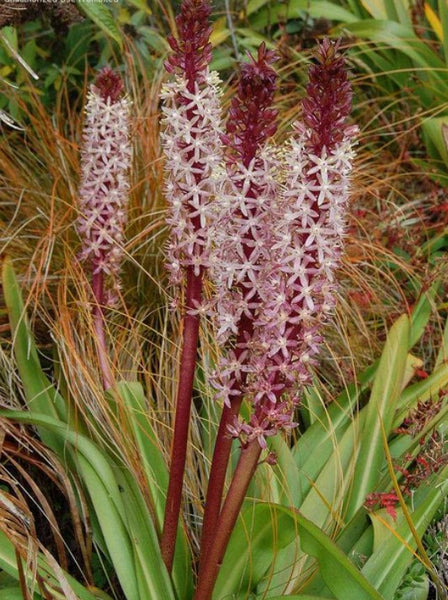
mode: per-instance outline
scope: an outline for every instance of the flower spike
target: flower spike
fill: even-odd
[[[128,194],[130,185],[128,175],[131,159],[131,149],[129,132],[130,118],[130,100],[122,95],[123,84],[119,75],[106,66],[99,74],[90,90],[86,107],[86,122],[84,127],[81,160],[82,173],[79,193],[80,213],[77,223],[77,229],[82,241],[82,248],[80,259],[91,263],[93,275],[111,275],[117,285],[123,254],[123,238],[127,215]],[[106,304],[108,299],[104,296],[99,302]]]
[[[95,304],[92,309],[95,329],[98,357],[102,373],[103,384],[106,389],[113,385],[113,378],[109,367],[103,309],[114,302],[116,291],[119,287],[119,276],[123,255],[124,230],[127,219],[127,209],[130,184],[128,174],[131,162],[130,125],[130,101],[123,93],[123,84],[119,75],[106,66],[98,75],[90,90],[86,107],[86,121],[84,126],[81,159],[82,172],[79,193],[79,216],[77,222],[77,230],[82,242],[82,249],[79,258],[90,265],[92,272],[92,288],[95,299]],[[111,279],[114,291],[107,290],[107,285]]]
[[[210,265],[210,251],[212,244],[213,203],[217,184],[215,170],[222,158],[220,92],[218,75],[209,70],[211,55],[209,15],[211,11],[209,0],[184,0],[177,20],[178,38],[169,40],[173,52],[166,63],[167,71],[175,75],[175,79],[166,85],[162,92],[164,118],[162,139],[166,160],[166,195],[170,212],[167,220],[172,233],[168,251],[168,265],[172,286],[180,286],[184,294],[183,334],[169,483],[161,544],[162,556],[167,567],[171,570],[180,511],[194,375],[199,332],[199,316],[203,310],[202,301],[203,276]]]

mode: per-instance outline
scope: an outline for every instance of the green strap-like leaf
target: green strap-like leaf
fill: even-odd
[[[159,441],[152,425],[150,412],[148,407],[143,388],[139,382],[120,382],[110,394],[112,398],[114,391],[118,392],[123,400],[130,426],[135,442],[153,504],[159,530],[161,530],[163,523],[165,501],[168,484],[168,470],[161,450]],[[179,598],[187,598],[191,595],[193,584],[191,562],[191,554],[185,532],[179,524],[172,574],[173,581]]]
[[[262,578],[268,580],[275,569],[275,559],[280,550],[285,547],[297,536],[303,550],[318,560],[325,583],[337,599],[345,600],[382,600],[379,594],[330,538],[315,525],[298,512],[283,506],[267,503],[257,503],[243,511],[231,538],[213,595],[213,600],[222,600],[233,596],[247,598]]]
[[[308,0],[290,0],[285,4],[269,2],[269,6],[261,9],[250,18],[251,27],[258,30],[264,29],[267,25],[277,23],[286,19],[293,19],[302,17],[307,14],[314,18],[324,17],[336,21],[341,21],[345,23],[356,21],[356,17],[348,10],[334,3],[327,0],[314,0],[311,2]],[[248,3],[247,11],[250,13],[261,4],[257,1]]]
[[[142,565],[136,564],[133,546],[135,538],[132,528],[128,528],[128,507],[119,486],[116,473],[118,465],[111,466],[111,459],[89,439],[55,420],[45,416],[14,411],[0,411],[0,417],[10,418],[16,421],[28,423],[44,428],[59,436],[72,447],[78,473],[88,493],[90,499],[110,558],[126,596],[126,600],[156,600],[160,598],[173,599],[174,593],[162,559],[156,562],[158,568],[152,569],[152,579],[148,583],[157,591],[151,596],[140,597],[138,579],[142,571]],[[155,559],[160,556],[160,550],[154,534],[145,538],[146,550]],[[147,527],[153,526],[148,522]]]
[[[325,597],[319,596],[303,594],[298,595],[278,596],[273,597],[269,597],[269,600],[332,600],[334,599],[323,598]],[[264,599],[265,597],[266,596],[261,597],[260,595],[260,600]]]
[[[248,597],[250,592],[257,584],[272,564],[275,556],[280,550],[292,542],[297,535],[297,530],[292,514],[279,505],[266,503],[256,503],[246,508],[242,513],[233,531],[213,593],[213,600],[223,600],[231,597],[238,592],[243,597]]]
[[[366,579],[338,546],[315,525],[301,515],[297,515],[301,545],[304,551],[318,559],[322,576],[327,586],[338,600],[384,600],[378,592]]]
[[[368,494],[372,492],[380,478],[382,465],[384,464],[383,431],[388,435],[391,429],[397,403],[401,393],[407,357],[407,350],[409,342],[410,323],[407,316],[403,314],[393,326],[390,331],[381,357],[379,366],[376,373],[364,423],[359,439],[360,445],[353,478],[353,487],[350,495],[346,513],[346,519],[350,519],[363,504]]]

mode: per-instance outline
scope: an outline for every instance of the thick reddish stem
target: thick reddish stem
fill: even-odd
[[[215,528],[221,509],[226,476],[233,438],[229,435],[228,426],[233,424],[239,413],[243,397],[242,390],[245,384],[244,374],[241,382],[236,382],[234,387],[240,393],[234,396],[230,396],[230,406],[224,405],[217,434],[211,466],[206,498],[201,538],[199,566],[201,566],[208,550],[215,537]],[[241,345],[246,335],[250,336],[252,332],[252,322],[248,317],[243,315],[239,324],[240,335],[239,335],[235,353],[238,358],[242,350]]]
[[[108,356],[104,320],[103,306],[104,304],[104,283],[103,274],[101,271],[92,275],[92,288],[95,300],[92,311],[94,325],[97,354],[102,375],[103,385],[105,391],[112,386],[114,381],[112,373],[110,368]]]
[[[207,491],[201,539],[199,564],[201,568],[209,548],[215,537],[216,527],[216,523],[220,513],[227,469],[233,440],[229,434],[227,426],[233,424],[234,420],[238,415],[241,404],[241,398],[236,401],[232,401],[231,406],[224,406],[217,435],[211,467]]]
[[[204,557],[202,567],[199,572],[199,577],[194,600],[210,600],[213,590],[226,549],[237,519],[250,482],[255,472],[261,452],[261,448],[257,440],[253,440],[242,449],[232,482],[227,495],[220,515],[215,525],[215,533],[213,541],[209,547],[207,553]]]
[[[170,473],[161,543],[162,557],[169,572],[172,568],[181,503],[184,471],[185,467],[191,405],[199,333],[199,315],[190,313],[190,309],[200,305],[202,292],[202,274],[195,275],[192,267],[188,267],[187,272],[186,303],[186,313],[184,318],[182,346],[173,440],[171,455]]]

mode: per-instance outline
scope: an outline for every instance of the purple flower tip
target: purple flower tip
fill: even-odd
[[[184,0],[181,6],[180,13],[176,18],[179,40],[171,36],[167,39],[173,51],[173,53],[165,63],[166,70],[170,73],[175,72],[184,76],[188,83],[189,92],[194,92],[194,85],[201,77],[201,73],[211,61],[211,45],[209,41],[211,30],[209,19],[211,8],[209,0]]]
[[[257,59],[250,55],[250,61],[242,65],[237,95],[232,100],[227,126],[227,134],[229,141],[229,145],[236,159],[240,160],[246,168],[255,156],[258,149],[262,148],[267,139],[276,132],[276,123],[277,111],[271,108],[276,88],[277,75],[271,65],[275,60],[275,54],[267,49],[263,42],[258,49]]]
[[[313,132],[311,143],[314,147],[314,153],[319,156],[324,147],[328,150],[337,144],[341,143],[346,136],[346,127],[345,122],[351,110],[352,91],[345,65],[345,58],[338,52],[339,44],[325,38],[318,48],[316,55],[316,63],[310,66],[309,73],[309,82],[307,86],[307,97],[303,101],[303,121]]]
[[[124,88],[122,80],[119,74],[114,71],[109,67],[104,67],[100,72],[97,77],[94,84],[94,89],[102,98],[106,102],[109,97],[112,105],[119,100]]]

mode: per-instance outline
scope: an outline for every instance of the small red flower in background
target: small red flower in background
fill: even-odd
[[[396,511],[399,500],[395,492],[391,492],[387,493],[383,492],[384,493],[372,493],[367,496],[364,505],[366,509],[370,511],[375,510],[382,508],[386,510],[389,515],[396,521],[397,515],[397,511]]]

